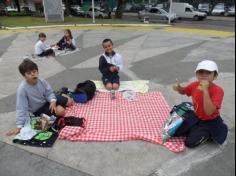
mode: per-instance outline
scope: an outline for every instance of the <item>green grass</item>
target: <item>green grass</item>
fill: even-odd
[[[0,24],[6,27],[17,27],[36,26],[54,25],[73,24],[92,24],[92,19],[90,18],[69,17],[65,17],[65,21],[64,22],[60,22],[46,23],[44,18],[42,17],[11,17],[1,16],[0,19]],[[96,24],[125,24],[136,23],[141,23],[137,20],[136,22],[134,21],[128,21],[116,19],[96,19]]]

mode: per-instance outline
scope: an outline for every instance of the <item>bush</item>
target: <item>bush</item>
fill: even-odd
[[[0,16],[5,16],[6,14],[6,13],[4,10],[0,10]]]
[[[21,12],[7,12],[6,15],[11,17],[22,16],[31,16],[31,13]]]

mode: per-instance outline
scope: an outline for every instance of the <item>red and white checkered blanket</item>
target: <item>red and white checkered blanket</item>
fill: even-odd
[[[66,127],[60,132],[59,139],[65,139],[73,141],[87,142],[92,141],[118,141],[139,140],[143,140],[162,145],[162,140],[161,136],[164,122],[169,115],[170,109],[161,92],[151,92],[146,94],[137,94],[137,100],[131,102],[124,99],[123,100],[122,93],[116,93],[116,100],[111,100],[110,93],[97,93],[94,99],[85,105],[79,104],[74,105],[67,110],[66,116],[82,117],[86,119],[86,125],[85,129],[78,127]],[[165,147],[174,152],[180,152],[185,149],[184,140],[183,138],[172,138],[164,144]]]

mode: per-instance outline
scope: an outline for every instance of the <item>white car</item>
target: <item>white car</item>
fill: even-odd
[[[144,21],[146,20],[144,19],[149,19],[149,21],[164,21],[168,22],[170,17],[171,21],[172,22],[176,22],[177,18],[176,14],[174,13],[170,14],[163,9],[161,8],[155,7],[151,7],[153,8],[148,9],[138,12],[139,19],[140,19]]]
[[[226,12],[225,11],[225,16],[235,16],[235,6],[231,6],[231,8],[230,6]]]
[[[97,7],[94,8],[95,17],[98,18],[110,18],[110,14],[111,16],[110,12],[107,13],[103,10]],[[92,17],[93,15],[93,10],[91,7],[88,11],[87,17],[88,15],[88,17]]]
[[[13,8],[9,6],[10,7],[6,7],[5,10],[7,12],[15,12],[19,11],[15,8]]]
[[[221,4],[218,4],[214,7],[212,11],[212,15],[224,15],[226,12],[226,8],[224,4],[220,3]]]
[[[176,3],[176,2],[172,4],[172,12],[176,13],[176,15],[177,15],[179,19],[190,19],[194,20],[198,21],[196,20],[201,20],[206,19],[207,15],[206,13],[200,12],[194,9],[192,5],[188,3]]]

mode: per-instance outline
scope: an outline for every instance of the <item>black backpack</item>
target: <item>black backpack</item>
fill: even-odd
[[[95,83],[89,80],[86,81],[82,83],[79,83],[76,87],[76,88],[73,93],[76,94],[82,93],[86,93],[87,97],[88,97],[88,101],[91,100],[92,100],[95,95],[96,90],[96,86]]]

